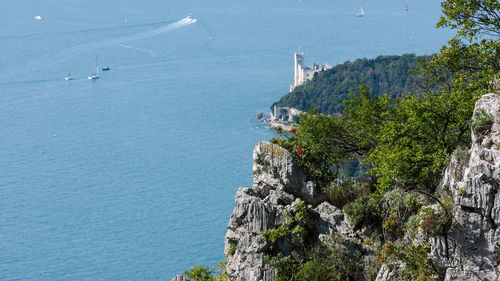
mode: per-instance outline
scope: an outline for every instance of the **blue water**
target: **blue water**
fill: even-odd
[[[404,1],[276,0],[148,1],[73,0],[5,1],[0,12],[0,185],[0,280],[7,280],[167,280],[192,265],[214,266],[223,259],[224,236],[237,187],[251,185],[251,153],[256,142],[274,135],[255,120],[255,113],[268,110],[270,104],[286,93],[293,76],[293,52],[299,49],[306,52],[306,63],[340,63],[362,57],[405,53],[428,54],[437,52],[450,36],[450,32],[433,28],[440,14],[439,2],[434,0],[410,1],[410,11],[403,11]],[[99,81],[89,81],[86,77],[94,71],[96,54],[99,65],[109,65],[112,70],[102,73]],[[197,21],[189,25],[183,20],[190,12]],[[354,17],[361,5],[365,11],[365,18]],[[63,81],[69,70],[74,77],[74,81]],[[41,21],[33,20],[38,15],[45,18]]]

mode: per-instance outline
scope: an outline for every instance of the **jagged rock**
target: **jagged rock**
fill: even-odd
[[[310,211],[317,218],[314,223],[318,236],[316,240],[320,242],[333,232],[346,233],[352,232],[341,211],[328,203],[324,202],[326,196],[318,191],[314,183],[306,181],[306,177],[288,151],[277,145],[262,141],[257,144],[253,153],[254,162],[253,171],[254,182],[252,188],[241,188],[237,191],[235,199],[236,205],[231,215],[225,239],[225,254],[228,259],[226,270],[230,280],[243,281],[267,281],[274,280],[276,273],[275,269],[264,263],[264,253],[271,245],[260,235],[262,231],[275,228],[284,222],[283,213],[292,213],[296,211],[294,205],[302,200],[311,207],[316,206],[316,208]],[[285,241],[279,245],[281,252],[286,253],[290,251],[290,244]]]
[[[319,214],[319,218],[316,222],[316,228],[319,235],[318,236],[319,241],[322,242],[327,238],[331,236],[332,233],[338,233],[346,237],[353,236],[353,230],[349,223],[346,220],[344,214],[341,210],[327,202],[324,202],[318,206],[314,210]]]
[[[444,280],[500,280],[499,262],[500,234],[498,227],[500,223],[500,196],[499,192],[500,170],[500,96],[493,94],[487,94],[477,101],[475,108],[473,122],[477,122],[476,117],[483,111],[489,114],[492,118],[491,122],[486,122],[485,127],[473,133],[469,159],[467,165],[459,164],[455,158],[446,171],[442,185],[449,189],[453,195],[455,204],[453,210],[454,224],[447,237],[438,236],[426,238],[431,246],[431,256],[445,271]]]
[[[295,198],[300,198],[309,204],[317,205],[325,200],[326,196],[319,191],[315,184],[311,181],[307,182],[304,174],[299,168],[297,163],[292,157],[291,153],[279,146],[265,141],[260,141],[255,147],[253,154],[254,163],[252,172],[253,174],[254,182],[252,187],[254,191],[258,193],[261,198],[268,196],[271,190],[275,190],[280,193],[283,192],[291,195]]]
[[[194,280],[180,275],[176,275],[171,281],[194,281]]]
[[[399,279],[398,270],[403,266],[399,263],[393,265],[390,268],[387,264],[383,264],[379,270],[378,275],[377,273],[376,281],[398,281]]]
[[[443,272],[442,281],[456,281],[500,280],[500,200],[500,96],[495,94],[487,94],[477,101],[472,122],[476,122],[477,116],[484,111],[493,118],[472,134],[472,146],[469,151],[463,150],[461,155],[455,155],[445,173],[440,188],[440,192],[451,194],[454,200],[453,215],[453,224],[447,236],[433,235],[420,231],[406,238],[407,243],[430,245],[430,257]],[[275,279],[276,270],[264,262],[264,254],[271,245],[261,235],[262,231],[275,228],[284,222],[283,213],[294,213],[294,205],[301,200],[307,202],[316,237],[310,237],[317,243],[324,241],[334,232],[346,239],[359,240],[369,238],[369,230],[353,230],[345,214],[339,209],[325,201],[325,196],[318,191],[313,182],[308,182],[289,152],[277,145],[266,142],[259,142],[253,152],[254,161],[253,172],[254,182],[252,188],[240,188],[235,196],[236,206],[231,215],[225,239],[225,255],[229,258],[226,270],[230,280],[243,281],[270,281]],[[389,265],[383,264],[376,277],[376,281],[394,281],[399,279],[398,272],[404,266],[403,262]],[[352,249],[356,256],[368,264],[374,259],[374,253],[369,250]],[[288,252],[286,241],[279,246],[282,252]],[[185,281],[190,280],[181,276],[177,276],[171,281]],[[438,210],[438,204],[427,206]]]
[[[407,238],[407,243],[431,245],[430,256],[443,273],[443,281],[460,280],[500,280],[500,194],[499,190],[500,178],[500,96],[493,94],[487,94],[477,101],[474,115],[478,116],[484,111],[493,118],[472,134],[472,146],[469,151],[464,150],[461,155],[455,155],[444,175],[439,192],[452,194],[454,200],[453,215],[454,219],[453,224],[447,236],[433,235],[420,231]],[[325,195],[318,191],[314,183],[306,181],[306,177],[288,151],[277,145],[266,142],[261,142],[256,145],[253,154],[254,161],[253,172],[254,181],[252,188],[240,188],[235,195],[236,205],[231,215],[225,239],[225,255],[229,258],[226,270],[230,280],[243,281],[270,281],[275,279],[276,270],[264,262],[264,255],[271,245],[261,235],[262,231],[276,228],[284,222],[283,213],[293,213],[295,209],[294,204],[302,200],[307,203],[315,237],[309,237],[312,243],[322,243],[335,232],[346,240],[356,240],[361,241],[369,237],[369,231],[354,231],[342,211],[324,200]],[[382,265],[375,280],[380,281],[398,280],[398,270],[405,266],[401,262],[389,265]],[[374,252],[352,248],[354,255],[369,264],[374,258]],[[285,254],[289,251],[290,244],[285,241],[277,246]],[[187,281],[182,276],[176,276],[172,281]],[[437,203],[428,207],[439,209]],[[477,116],[471,121],[476,122]]]
[[[229,277],[233,280],[247,280],[251,281],[264,280],[272,280],[274,269],[269,268],[264,262],[264,250],[269,246],[268,243],[260,234],[263,230],[271,229],[276,226],[276,215],[278,212],[278,208],[284,208],[284,206],[278,205],[274,205],[268,200],[264,201],[258,194],[250,189],[240,188],[237,193],[236,200],[236,207],[231,215],[225,240],[225,253],[228,258],[228,263],[226,269]]]

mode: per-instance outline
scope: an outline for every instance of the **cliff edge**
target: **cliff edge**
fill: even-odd
[[[500,232],[498,228],[500,224],[500,195],[499,191],[500,175],[500,96],[495,94],[487,94],[477,101],[472,122],[477,126],[473,129],[469,160],[463,164],[455,157],[448,168],[443,179],[442,190],[451,192],[454,200],[453,217],[454,221],[448,237],[430,237],[429,241],[432,246],[432,253],[438,263],[446,269],[445,280],[500,280]]]
[[[255,147],[253,153],[253,188],[239,188],[235,196],[236,205],[230,217],[225,238],[225,254],[228,260],[226,270],[229,280],[243,281],[270,281],[275,279],[277,272],[265,257],[270,253],[280,253],[285,256],[293,251],[294,244],[289,238],[272,242],[264,237],[263,233],[286,224],[288,219],[298,212],[301,205],[306,206],[307,226],[307,239],[302,242],[308,247],[314,247],[326,242],[334,235],[346,243],[349,254],[361,267],[357,280],[367,280],[366,273],[376,263],[373,248],[360,242],[369,240],[380,234],[376,229],[354,229],[349,222],[349,217],[327,201],[327,196],[319,190],[313,182],[308,181],[289,152],[280,146],[262,140]],[[407,233],[404,238],[408,245],[424,245],[428,250],[428,256],[439,273],[435,280],[472,280],[500,280],[500,194],[499,190],[500,176],[500,94],[487,94],[476,102],[472,123],[471,147],[454,154],[448,167],[444,173],[438,192],[452,199],[450,210],[451,222],[445,233],[432,234],[419,227],[412,233]],[[376,275],[376,281],[401,280],[400,270],[405,267],[404,261],[382,264]],[[439,209],[438,203],[430,201],[426,208]]]
[[[341,210],[325,201],[325,194],[320,193],[313,182],[307,181],[289,152],[280,146],[261,140],[255,147],[253,154],[254,163],[253,168],[253,188],[239,188],[236,194],[236,206],[231,215],[225,239],[225,254],[228,258],[227,271],[230,280],[247,281],[267,281],[274,280],[276,270],[264,262],[266,252],[273,246],[286,255],[291,251],[291,241],[284,241],[277,245],[273,245],[261,235],[263,231],[276,228],[284,223],[286,214],[296,213],[299,202],[307,203],[308,215],[311,219],[309,235],[307,243],[312,244],[318,244],[322,242],[334,232],[347,237],[354,237],[355,233],[350,226]]]

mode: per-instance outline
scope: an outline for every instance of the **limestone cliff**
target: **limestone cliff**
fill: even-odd
[[[453,211],[454,222],[448,237],[431,237],[432,253],[435,259],[446,269],[445,280],[500,280],[499,268],[500,240],[500,232],[498,228],[500,224],[500,195],[499,191],[500,175],[500,96],[495,94],[487,94],[477,101],[472,122],[479,122],[478,117],[485,113],[492,118],[472,132],[472,143],[468,162],[462,164],[455,158],[445,173],[442,189],[451,191],[455,203]]]
[[[405,237],[409,244],[424,244],[430,246],[430,257],[441,273],[439,280],[500,280],[500,194],[499,190],[500,176],[500,95],[488,94],[477,101],[472,122],[477,125],[472,134],[472,143],[470,149],[461,155],[455,155],[445,172],[439,190],[453,199],[453,206],[451,210],[453,222],[446,235],[433,235],[421,231]],[[295,204],[301,200],[308,205],[308,215],[312,220],[312,231],[308,243],[313,246],[318,245],[334,233],[352,241],[363,241],[371,236],[368,230],[355,230],[350,226],[348,217],[339,209],[326,201],[326,196],[318,190],[313,182],[308,182],[289,152],[277,145],[262,141],[256,145],[253,154],[253,188],[239,188],[236,194],[236,206],[231,214],[225,239],[225,254],[228,258],[227,271],[230,280],[243,281],[273,281],[277,271],[264,262],[264,257],[272,244],[261,236],[262,231],[276,228],[284,222],[283,214],[295,212]],[[398,271],[405,263],[383,264],[377,275],[377,281],[398,280]],[[374,254],[362,246],[350,249],[365,265],[373,260]],[[278,245],[280,251],[285,254],[291,250],[286,241]]]
[[[306,182],[304,174],[300,170],[289,152],[281,147],[271,143],[262,141],[256,145],[253,154],[254,161],[253,172],[254,182],[252,188],[240,188],[236,195],[236,207],[231,215],[225,240],[225,253],[228,258],[227,272],[231,280],[245,281],[272,280],[276,273],[275,269],[264,263],[264,255],[270,244],[261,235],[262,231],[274,228],[283,223],[283,212],[294,212],[294,205],[300,200],[307,202],[309,209],[309,214],[313,219],[313,232],[312,243],[320,243],[334,231],[347,237],[355,235],[341,210],[324,201],[325,195],[320,193],[313,182]],[[287,253],[289,245],[283,243],[280,247],[281,251]]]
[[[498,228],[500,224],[500,195],[499,191],[500,175],[500,96],[495,94],[487,94],[477,101],[474,112],[473,124],[479,122],[480,116],[488,116],[477,129],[472,131],[472,144],[467,156],[454,156],[444,175],[441,185],[441,192],[448,193],[453,199],[454,204],[452,210],[453,223],[447,235],[426,235],[422,232],[417,234],[411,243],[416,244],[427,244],[431,246],[430,256],[442,273],[442,280],[448,281],[455,280],[471,281],[500,280],[500,232]],[[377,281],[398,280],[397,267],[384,265],[378,274]]]

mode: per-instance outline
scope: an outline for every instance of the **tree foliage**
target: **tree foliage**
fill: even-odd
[[[318,75],[310,82],[284,97],[279,103],[304,109],[318,107],[301,115],[298,125],[291,134],[283,134],[281,138],[275,140],[293,153],[310,180],[315,180],[328,194],[331,203],[343,208],[355,228],[369,226],[382,230],[383,235],[375,248],[380,261],[388,263],[395,262],[403,265],[399,273],[402,280],[427,280],[443,276],[440,270],[428,256],[429,248],[424,244],[409,244],[404,238],[418,230],[430,235],[446,236],[452,226],[451,208],[453,204],[448,196],[436,190],[444,170],[454,152],[470,146],[470,132],[479,134],[491,127],[491,116],[481,112],[471,122],[475,101],[490,90],[492,80],[500,78],[500,2],[496,0],[447,0],[442,3],[443,14],[437,26],[455,28],[458,34],[441,48],[440,53],[421,61],[412,73],[411,86],[406,86],[407,80],[387,80],[398,82],[392,87],[407,89],[396,94],[383,85],[374,89],[370,83],[383,81],[366,79],[362,85],[353,90],[353,77],[357,79],[371,71],[363,65],[366,60],[345,64]],[[333,255],[323,260],[307,259],[294,271],[295,277],[304,275],[307,280],[337,280],[324,268],[330,268],[328,259],[336,260]],[[361,161],[368,188],[356,189],[352,182],[338,179],[338,166],[352,160]],[[341,110],[343,114],[327,115]],[[341,107],[338,101],[345,99]],[[353,74],[343,73],[352,70]]]
[[[354,90],[361,84],[367,85],[370,91],[376,95],[388,94],[393,97],[401,95],[408,92],[417,90],[413,84],[410,76],[408,72],[418,66],[418,60],[426,60],[430,57],[417,57],[414,55],[407,54],[400,56],[380,56],[374,59],[359,59],[353,62],[347,62],[338,65],[329,70],[318,73],[313,79],[304,85],[297,88],[283,97],[273,105],[293,107],[305,111],[309,110],[316,107],[318,112],[330,114],[341,112],[343,108],[343,101],[349,98],[349,92]]]
[[[442,2],[443,13],[437,25],[439,27],[448,27],[458,30],[458,35],[471,40],[480,35],[497,37],[500,36],[500,2],[497,0],[447,0]]]
[[[183,275],[196,281],[228,281],[229,279],[226,273],[227,260],[224,260],[217,265],[217,268],[209,268],[205,266],[193,266],[188,270],[184,270]]]

